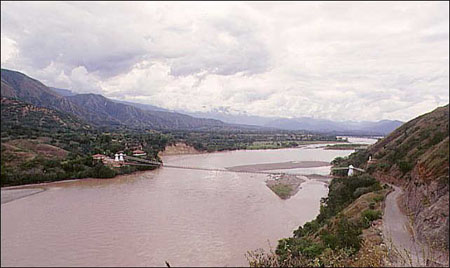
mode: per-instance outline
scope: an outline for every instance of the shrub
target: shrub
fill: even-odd
[[[374,197],[373,198],[374,203],[375,202],[379,202],[384,200],[384,196],[382,195],[378,195]]]
[[[413,164],[406,161],[398,161],[397,164],[401,172],[404,174],[410,171],[414,167]]]
[[[338,245],[338,240],[335,234],[330,234],[327,230],[320,235],[320,238],[326,247],[333,249],[337,249],[336,248]]]
[[[391,165],[389,163],[381,162],[376,164],[376,168],[383,171],[388,171],[391,167]]]
[[[381,211],[370,209],[366,210],[361,213],[361,224],[363,228],[367,228],[370,227],[371,222],[373,221],[381,218]]]
[[[93,168],[91,168],[89,173],[91,177],[98,178],[111,178],[115,176],[116,174],[116,172],[110,168],[106,166],[101,163],[97,163]]]
[[[321,245],[317,243],[314,243],[309,246],[303,249],[301,254],[311,259],[315,258],[316,257],[322,253],[322,252],[325,248]]]
[[[373,221],[381,218],[381,211],[377,210],[367,209],[369,210],[366,210],[361,213],[361,217],[364,217],[371,221]]]
[[[357,198],[362,195],[364,194],[372,191],[372,187],[360,187],[356,189],[353,194],[354,197]]]
[[[337,228],[337,233],[338,247],[343,248],[353,249],[355,252],[359,250],[361,241],[360,235],[362,232],[358,225],[350,221],[345,217],[341,217],[338,223]]]

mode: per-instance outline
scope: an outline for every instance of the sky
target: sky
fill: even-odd
[[[1,67],[25,73],[49,86],[68,89],[78,93],[97,93],[112,98],[154,105],[173,110],[196,112],[221,111],[227,113],[279,117],[310,117],[335,120],[373,120],[393,119],[405,121],[449,103],[449,2],[443,2],[7,2],[1,1]]]

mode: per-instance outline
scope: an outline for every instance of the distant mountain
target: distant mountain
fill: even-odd
[[[219,127],[227,125],[219,120],[196,118],[178,113],[168,112],[143,110],[130,105],[116,102],[97,94],[78,94],[76,95],[67,97],[71,102],[84,108],[88,113],[87,115],[82,115],[89,121],[94,122],[98,122],[103,125],[107,124],[122,124],[141,128],[164,129],[198,129],[212,127]],[[98,120],[99,116],[103,120]]]
[[[237,115],[218,110],[207,112],[196,112],[192,113],[188,112],[182,112],[194,116],[215,119],[217,119],[227,123],[255,125],[286,130],[304,130],[313,132],[332,133],[336,135],[387,135],[401,125],[402,121],[392,120],[383,120],[374,122],[366,121],[359,122],[349,121],[340,122],[323,119],[317,119],[305,117],[293,118],[285,118],[269,117],[253,116],[242,114]]]
[[[171,112],[170,110],[158,107],[153,105],[137,103],[134,102],[124,101],[114,99],[110,99],[111,101],[128,105],[144,110],[149,111],[156,111]]]
[[[264,126],[268,123],[276,119],[275,117],[267,117],[255,116],[243,114],[233,114],[226,112],[221,111],[217,109],[209,112],[199,112],[179,111],[179,112],[190,115],[196,117],[206,118],[220,120],[227,123],[234,124],[240,124],[260,126]]]
[[[402,121],[385,120],[374,122],[364,121],[360,122],[350,121],[339,122],[322,119],[317,119],[302,117],[303,118],[283,119],[277,119],[265,124],[265,126],[274,127],[283,129],[296,130],[300,129],[318,132],[342,134],[357,134],[380,135],[387,135],[401,125]]]
[[[114,102],[120,103],[136,107],[137,108],[144,110],[153,111],[164,111],[169,112],[169,110],[155,106],[146,104],[137,103],[119,100],[113,99],[108,99]],[[49,87],[50,90],[59,95],[66,97],[74,96],[78,94],[70,90],[66,89],[51,87]]]
[[[48,88],[59,95],[67,97],[68,96],[72,96],[77,94],[71,91],[72,90],[58,88],[50,87]]]
[[[31,78],[19,72],[1,69],[1,97],[16,99],[41,107],[45,107],[70,112],[76,111],[79,113],[80,107],[77,107],[71,103],[67,99],[51,90],[46,86],[37,80]]]
[[[223,128],[230,129],[248,128],[249,127],[226,124],[218,120],[197,118],[178,113],[162,111],[150,110],[150,106],[146,106],[146,110],[136,107],[138,104],[129,105],[108,99],[101,95],[93,94],[77,94],[73,95],[70,91],[52,88],[53,90],[49,88],[40,82],[25,75],[19,72],[3,69],[1,69],[1,96],[6,98],[15,99],[31,104],[38,107],[43,107],[57,110],[63,112],[72,114],[94,125],[101,126],[125,126],[139,128],[160,129],[180,129],[187,130],[194,129],[198,130],[205,129],[219,129]]]
[[[107,126],[124,126],[141,128],[162,129],[182,129],[186,130],[195,129],[225,129],[229,130],[236,129],[264,129],[301,130],[339,135],[385,135],[391,132],[403,122],[398,121],[384,120],[376,122],[337,122],[329,120],[303,117],[290,119],[286,118],[277,118],[243,115],[234,115],[221,111],[215,111],[208,113],[191,113],[185,114],[171,111],[151,105],[109,99],[101,95],[93,94],[76,94],[70,90],[57,88],[50,88],[38,81],[19,72],[1,69],[1,96],[16,99],[41,107],[45,107],[73,114],[94,125]]]

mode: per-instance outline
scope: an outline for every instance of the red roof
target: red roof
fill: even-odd
[[[135,150],[134,149],[133,154],[139,154],[146,153],[144,151],[140,150]]]

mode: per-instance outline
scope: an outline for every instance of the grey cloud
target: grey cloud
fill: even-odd
[[[139,35],[133,34],[133,28],[125,27],[111,13],[109,18],[100,16],[101,6],[87,13],[83,6],[58,2],[54,3],[10,3],[2,9],[2,31],[17,42],[21,57],[28,59],[28,63],[35,68],[46,68],[52,61],[62,63],[67,73],[78,66],[85,66],[89,72],[96,72],[100,75],[106,77],[118,74],[127,70],[144,56],[146,52],[146,42]]]
[[[245,113],[251,115],[296,117],[313,116],[334,119],[376,120],[383,119],[406,120],[448,102],[449,52],[449,23],[448,2],[379,3],[375,2],[344,3],[332,2],[261,3],[257,2],[209,3],[161,3],[157,2],[117,3],[58,2],[54,3],[2,2],[1,17],[2,43],[2,67],[15,69],[41,80],[50,86],[67,87],[77,92],[95,92],[175,109],[201,111],[204,107],[222,109],[230,113]]]

